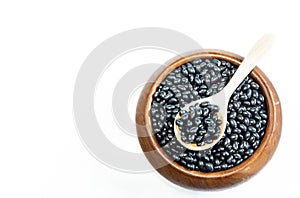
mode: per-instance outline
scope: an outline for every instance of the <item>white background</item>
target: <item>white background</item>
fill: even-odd
[[[300,136],[298,127],[300,106],[299,99],[299,40],[300,30],[298,29],[300,14],[297,1],[284,1],[280,3],[260,1],[166,1],[109,1],[105,3],[98,1],[51,1],[47,3],[40,1],[12,1],[0,2],[0,197],[46,197],[162,197],[237,197],[276,196],[297,197],[299,185],[299,157],[298,149]],[[270,32],[276,35],[276,43],[269,55],[260,65],[261,69],[266,73],[276,88],[281,99],[283,111],[283,121],[282,137],[278,148],[273,158],[261,172],[247,182],[236,187],[220,191],[207,192],[203,191],[195,192],[176,187],[154,172],[143,174],[130,174],[117,171],[102,164],[90,155],[81,142],[74,123],[72,105],[72,97],[75,80],[81,65],[89,53],[101,42],[116,34],[129,29],[149,26],[169,28],[184,33],[200,43],[205,48],[214,48],[226,50],[245,55],[254,42],[264,33]],[[131,139],[132,146],[124,149],[141,152],[136,139]],[[172,56],[164,54],[165,58],[155,59],[164,62]],[[154,59],[159,53],[151,53]],[[135,104],[131,104],[131,112]],[[147,57],[147,50],[143,54]],[[113,135],[109,138],[119,137]],[[121,141],[111,140],[116,143]],[[96,109],[98,113],[102,110]]]

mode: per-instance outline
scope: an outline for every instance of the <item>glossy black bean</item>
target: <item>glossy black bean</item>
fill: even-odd
[[[209,172],[213,172],[214,170],[213,164],[211,163],[205,163],[205,167]]]
[[[236,140],[233,144],[233,148],[236,150],[238,150],[239,146],[239,144]]]
[[[237,124],[236,120],[232,119],[229,120],[231,126],[234,128],[238,127],[237,126]]]
[[[224,141],[224,146],[226,147],[230,144],[230,140],[227,136]]]
[[[254,132],[253,131],[253,135],[252,133],[253,137],[255,137],[258,141],[260,138],[260,137],[258,133]]]
[[[244,116],[242,114],[238,114],[237,116],[237,120],[241,120],[240,121],[244,120]]]
[[[207,101],[206,102],[202,102],[200,105],[201,108],[202,106],[202,108],[206,107],[211,103]]]
[[[195,73],[195,70],[192,64],[191,63],[187,63],[187,68],[188,72],[192,74]]]
[[[250,87],[252,87],[248,84],[244,84],[242,90],[245,91],[249,90]]]
[[[230,155],[228,159],[227,158],[227,163],[231,164],[234,157],[233,155]]]
[[[252,90],[250,89],[248,89],[246,93],[247,97],[250,98],[251,98],[252,94]]]
[[[244,100],[248,100],[248,99],[247,95],[242,95],[241,94],[240,99],[244,101]]]
[[[255,137],[253,136],[251,136],[249,140],[250,143],[254,143],[255,141]]]
[[[250,119],[247,117],[245,117],[243,121],[243,123],[247,126],[249,126],[250,122]]]
[[[251,95],[255,98],[258,98],[259,94],[257,90],[252,90],[253,94]]]
[[[196,76],[194,80],[196,81],[194,82],[198,85],[201,85],[202,82],[199,77]]]
[[[268,118],[267,114],[263,113],[260,113],[261,118],[266,119]]]
[[[255,125],[256,122],[255,119],[251,118],[249,119],[250,125]]]
[[[188,70],[186,68],[182,68],[182,73],[184,76],[188,76]]]
[[[214,161],[215,165],[220,165],[221,163],[219,159],[217,159]]]
[[[257,90],[258,88],[259,90],[259,85],[255,82],[251,82],[251,87]]]
[[[251,133],[247,131],[244,136],[245,136],[245,140],[249,140],[251,136]]]
[[[239,154],[238,153],[234,154],[235,159],[239,159],[238,160],[242,158],[243,157]]]
[[[237,134],[233,134],[229,137],[232,138],[230,139],[234,141],[238,139],[238,135]]]
[[[234,133],[239,134],[241,133],[241,129],[237,128],[236,127],[233,131]]]
[[[264,96],[260,94],[259,96],[259,100],[262,102],[264,102]]]
[[[251,102],[247,101],[243,101],[243,105],[247,107],[251,106]]]
[[[248,155],[252,155],[254,151],[253,149],[248,149],[245,153]]]
[[[255,106],[257,102],[257,99],[255,98],[251,98],[250,103],[252,106]]]
[[[253,146],[255,149],[259,146],[260,142],[259,140],[258,140],[254,142],[253,145]]]
[[[236,118],[237,114],[234,110],[233,113],[232,111],[229,115],[229,118],[234,119]]]
[[[249,126],[248,129],[250,132],[254,132],[253,133],[257,131],[257,129],[255,127],[251,126]]]

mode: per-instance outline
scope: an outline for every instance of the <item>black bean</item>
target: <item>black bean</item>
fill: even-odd
[[[247,97],[250,98],[251,98],[252,94],[252,90],[250,89],[248,89],[246,93]],[[248,83],[248,85],[249,85],[249,84]]]
[[[224,146],[228,146],[230,144],[230,140],[227,136],[224,141]]]
[[[237,119],[241,121],[245,119],[244,118],[242,114],[238,114],[237,117]]]
[[[266,125],[267,121],[265,120],[263,120],[259,121],[263,124],[261,125]]]
[[[175,161],[179,161],[180,159],[180,158],[177,154],[173,154],[172,157]]]
[[[243,121],[243,123],[247,126],[251,125],[250,124],[250,119],[247,117],[245,117]]]
[[[213,164],[211,163],[205,163],[205,167],[209,172],[213,172],[214,170]]]
[[[255,82],[251,82],[251,87],[255,89],[259,89],[259,85]]]
[[[222,169],[226,170],[228,167],[228,165],[227,164],[223,164],[221,165]]]
[[[176,123],[178,126],[182,126],[183,125],[183,121],[179,119],[178,120],[177,118]]]
[[[188,113],[183,113],[185,114],[181,114],[181,120],[187,120],[189,116],[188,117]],[[177,121],[176,122],[177,124]],[[178,123],[178,125],[179,125],[179,124]]]
[[[235,141],[236,140],[238,139],[238,135],[236,134],[232,134],[230,137],[231,139]]]
[[[233,96],[233,100],[236,101],[240,100],[239,99],[239,94],[237,94]]]
[[[227,163],[231,164],[232,161],[234,157],[233,155],[230,155],[228,159],[227,158]]]
[[[237,126],[237,124],[236,120],[232,119],[229,120],[231,126],[234,128],[238,127]]]
[[[230,113],[229,118],[234,119],[236,118],[237,113],[234,111]]]
[[[220,163],[221,163],[219,159],[216,159],[215,162],[216,165],[220,165]]]
[[[251,95],[255,98],[258,98],[258,94],[259,95],[257,90],[252,90],[253,94]]]
[[[252,118],[249,119],[250,125],[253,125],[257,122]]]
[[[245,139],[248,140],[249,140],[250,136],[251,138],[251,133],[250,132],[246,132],[245,135]]]
[[[229,134],[231,134],[231,130],[232,131],[230,127],[227,127],[226,129],[226,133]]]
[[[186,86],[182,85],[178,85],[178,88],[183,91],[187,90],[186,89]]]
[[[202,106],[202,108],[206,107],[210,104],[207,100],[206,102],[202,102],[200,105],[201,108]]]
[[[241,94],[240,99],[244,101],[244,100],[248,100],[248,99],[247,95],[242,95]]]
[[[198,163],[200,167],[203,167],[204,166],[204,162],[200,160],[199,161]]]
[[[252,115],[249,111],[245,111],[241,114],[243,114],[243,116],[250,118]]]
[[[259,100],[262,102],[264,102],[264,96],[263,95],[259,95]]]
[[[224,156],[229,156],[230,155],[229,152],[225,151],[221,154]]]
[[[242,90],[244,91],[248,90],[251,86],[248,84],[244,84]]]
[[[256,148],[259,146],[260,142],[258,139],[257,142],[256,140],[253,144],[253,147]]]
[[[233,148],[236,150],[238,150],[239,146],[239,144],[236,140],[233,144]]]
[[[235,133],[240,134],[241,133],[241,129],[237,128],[235,128],[234,131]]]
[[[187,63],[187,68],[189,73],[195,73],[195,70],[192,64],[191,63]]]
[[[186,68],[182,68],[182,73],[184,76],[188,76],[188,70]]]
[[[247,127],[243,124],[240,124],[239,127],[241,130],[246,131],[247,131]]]
[[[210,160],[209,156],[205,155],[204,158],[205,161],[210,162]]]
[[[248,129],[250,132],[256,132],[256,128],[252,126],[249,126]]]
[[[189,74],[188,78],[189,77],[190,82],[193,82],[194,80],[194,76],[190,74]]]
[[[203,116],[207,117],[209,114],[209,110],[207,108],[203,108],[202,113],[203,111],[202,115],[203,113]]]
[[[250,102],[252,106],[253,104],[253,106],[256,105],[257,101],[257,99],[255,98],[251,98]]]
[[[254,143],[255,141],[255,137],[253,136],[251,136],[249,140],[250,143]]]
[[[168,102],[172,104],[177,104],[179,102],[177,98],[173,98],[173,96]]]
[[[191,170],[195,170],[195,165],[193,164],[187,164],[187,168]]]
[[[243,157],[239,154],[238,153],[234,154],[235,159],[239,159],[238,160],[242,158]]]
[[[239,109],[241,105],[241,102],[240,101],[236,101],[234,102],[233,103],[233,104],[235,108],[235,109]]]
[[[196,76],[195,79],[194,79],[196,84],[199,85],[202,83],[202,82],[199,77]]]
[[[252,155],[254,151],[253,149],[248,149],[245,153],[248,155]]]
[[[194,127],[190,128],[190,133],[196,133],[198,129],[198,127]]]
[[[254,132],[253,133],[252,135],[258,140],[260,139],[260,137],[258,133]]]
[[[249,107],[251,104],[251,102],[247,101],[243,101],[243,105]]]
[[[268,116],[266,115],[268,114],[262,113],[260,114],[261,118],[266,119],[267,119]]]
[[[243,147],[244,148],[248,149],[250,146],[248,141],[243,141],[240,147],[240,149],[242,145]]]

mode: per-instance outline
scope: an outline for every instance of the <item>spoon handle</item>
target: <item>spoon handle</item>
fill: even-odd
[[[274,37],[270,34],[266,34],[255,43],[255,44],[244,59],[233,76],[229,82],[226,86],[224,90],[228,100],[232,94],[235,90],[249,73],[253,70],[257,63],[265,54],[271,47],[274,40]]]

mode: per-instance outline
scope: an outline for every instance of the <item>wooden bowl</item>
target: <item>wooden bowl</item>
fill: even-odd
[[[153,95],[160,84],[171,71],[185,63],[197,58],[215,58],[228,61],[237,66],[241,64],[243,57],[229,52],[218,50],[203,50],[191,53],[177,57],[159,69],[150,79],[144,88],[139,99],[136,112],[136,125],[140,144],[147,158],[154,168],[163,176],[174,183],[187,188],[198,189],[217,189],[232,186],[242,182],[248,179],[262,169],[272,156],[278,144],[280,138],[282,122],[281,107],[279,99],[275,89],[270,81],[264,73],[257,67],[249,74],[258,82],[262,89],[265,96],[268,110],[268,124],[263,138],[260,145],[250,157],[240,164],[224,171],[214,172],[208,172],[192,171],[182,166],[170,158],[161,147],[157,141],[152,129],[150,115],[150,111]]]

